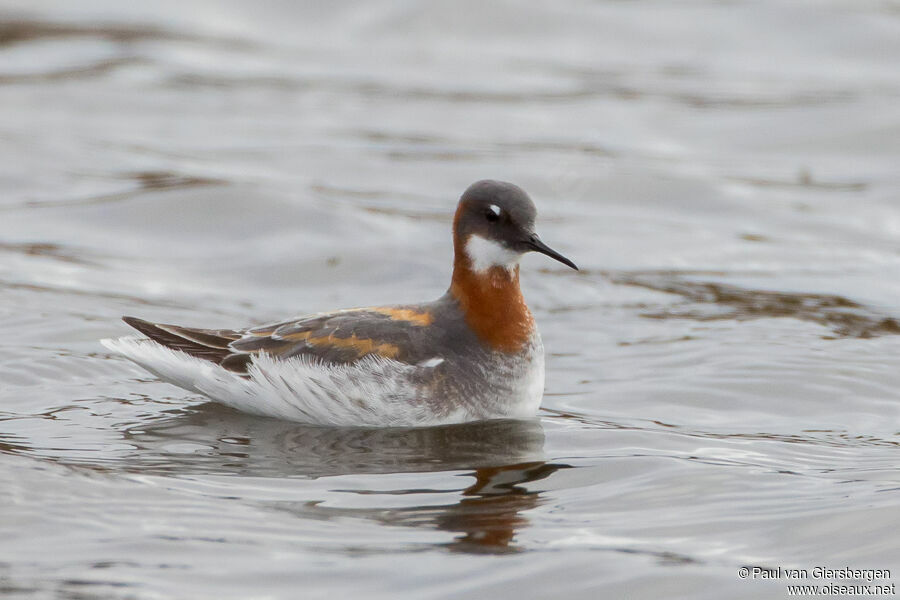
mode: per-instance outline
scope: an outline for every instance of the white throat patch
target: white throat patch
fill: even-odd
[[[521,254],[505,247],[499,243],[474,234],[469,236],[465,246],[465,251],[472,263],[473,269],[477,272],[484,272],[493,267],[498,266],[511,270],[518,264]]]

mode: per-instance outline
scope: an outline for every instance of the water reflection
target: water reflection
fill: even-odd
[[[378,429],[316,427],[247,415],[210,403],[186,409],[178,408],[165,415],[107,427],[107,431],[120,431],[117,443],[104,444],[102,452],[59,455],[50,448],[0,437],[0,451],[113,475],[139,474],[165,478],[167,486],[193,497],[205,496],[228,499],[289,515],[300,521],[315,520],[366,521],[388,526],[422,529],[452,533],[436,545],[458,553],[503,553],[520,551],[516,536],[531,524],[525,513],[541,505],[544,497],[526,484],[547,478],[570,465],[549,463],[544,460],[544,431],[540,420],[502,420],[432,428]]]
[[[435,520],[435,526],[442,530],[463,533],[449,546],[452,550],[469,552],[478,551],[496,552],[518,550],[513,543],[516,532],[527,526],[528,520],[520,513],[538,506],[541,501],[540,495],[527,489],[523,484],[547,478],[561,468],[572,468],[568,465],[542,462],[531,462],[476,470],[474,474],[477,481],[463,492],[464,498],[457,505],[449,507],[441,517]]]
[[[124,436],[130,448],[128,459],[115,461],[128,469],[169,474],[202,473],[265,477],[318,477],[335,475],[443,471],[494,468],[498,465],[533,463],[543,459],[544,432],[539,420],[518,421],[504,420],[429,428],[341,428],[312,426],[246,415],[209,403],[149,425],[145,423],[129,427]]]
[[[470,553],[508,553],[522,550],[515,542],[516,535],[531,523],[522,513],[538,507],[544,501],[540,493],[529,489],[525,484],[547,478],[560,469],[573,468],[569,465],[534,461],[478,468],[464,476],[475,478],[475,482],[462,490],[451,492],[461,496],[458,501],[444,504],[426,504],[423,499],[410,506],[387,508],[378,505],[378,496],[406,496],[433,499],[434,494],[447,492],[425,489],[385,490],[344,490],[348,493],[371,496],[370,508],[343,508],[321,503],[292,503],[281,507],[302,519],[365,519],[389,526],[426,528],[458,534],[443,546],[450,551]]]
[[[134,448],[131,458],[123,463],[144,472],[230,474],[245,477],[320,477],[360,474],[469,471],[463,475],[475,481],[461,490],[400,489],[386,490],[331,490],[342,495],[348,493],[372,496],[372,505],[378,505],[376,498],[383,495],[415,497],[408,507],[343,508],[316,501],[276,503],[280,508],[304,518],[360,518],[394,526],[425,527],[459,534],[448,546],[449,550],[467,552],[516,552],[514,538],[530,522],[521,514],[540,505],[541,497],[523,484],[546,478],[567,465],[546,463],[543,459],[544,432],[539,420],[520,421],[502,420],[432,428],[376,429],[316,427],[244,415],[213,404],[206,404],[189,413],[166,419],[148,427],[130,429],[125,435]],[[422,495],[452,495],[454,502],[423,505]]]

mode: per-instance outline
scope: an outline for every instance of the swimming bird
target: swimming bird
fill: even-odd
[[[157,323],[126,316],[124,321],[148,337],[101,340],[107,347],[121,353],[161,379],[244,412],[314,424],[345,426],[426,426],[499,418],[527,418],[536,415],[544,392],[544,353],[541,338],[519,287],[519,261],[526,252],[539,252],[577,270],[574,263],[545,244],[535,232],[536,207],[524,190],[511,183],[483,179],[470,186],[460,198],[453,222],[454,261],[450,289],[438,299],[427,303],[347,309],[299,317],[272,324],[241,329],[204,329]]]

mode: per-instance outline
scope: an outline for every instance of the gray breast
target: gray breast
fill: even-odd
[[[509,353],[492,350],[482,343],[466,324],[464,317],[453,298],[445,297],[435,303],[436,329],[441,339],[432,346],[433,356],[437,357],[439,351],[444,361],[423,373],[423,388],[429,390],[426,400],[437,412],[463,410],[474,418],[529,417],[535,414],[542,398],[544,379],[544,352],[540,334],[535,330],[530,342],[521,352]]]

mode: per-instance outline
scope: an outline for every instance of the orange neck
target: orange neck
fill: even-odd
[[[511,353],[521,351],[531,339],[534,326],[534,321],[519,287],[519,265],[512,270],[497,266],[482,272],[473,271],[470,260],[461,247],[457,246],[450,292],[459,303],[468,324],[481,340],[493,350]]]

